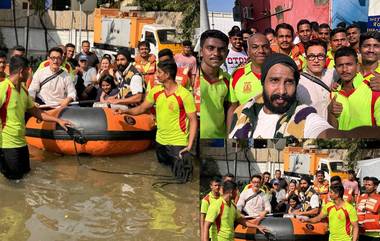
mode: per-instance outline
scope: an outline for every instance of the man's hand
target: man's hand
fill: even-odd
[[[343,109],[343,108],[342,104],[336,101],[337,95],[335,95],[331,101],[329,105],[329,109],[330,113],[332,113],[335,117],[339,117]]]
[[[119,99],[114,98],[110,97],[107,99],[107,103],[112,104],[118,104],[119,103]]]
[[[182,160],[182,153],[187,152],[189,152],[191,150],[191,146],[188,146],[179,151],[179,156]]]
[[[67,129],[68,125],[70,127],[74,125],[70,122],[70,121],[62,119],[58,119],[57,122],[65,131],[68,131],[68,127]]]
[[[375,76],[371,78],[369,83],[370,87],[372,90],[373,91],[380,91],[380,74],[375,71],[374,71],[373,75]]]
[[[267,227],[259,225],[258,224],[257,228],[261,233],[265,234],[266,232],[270,232],[270,231]]]
[[[333,91],[337,91],[339,86],[340,86],[340,84],[336,82],[333,82],[331,86],[331,90]]]
[[[63,100],[62,100],[59,105],[62,107],[64,107],[68,106],[71,101],[71,98],[67,98]]]

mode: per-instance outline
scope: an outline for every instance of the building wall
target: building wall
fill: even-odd
[[[306,0],[308,1],[300,0],[240,0],[240,4],[241,8],[246,7],[253,7],[253,20],[242,20],[242,26],[248,28],[252,26],[257,27],[261,31],[268,27],[275,28],[277,24],[285,22],[291,24],[295,29],[298,21],[304,18],[310,21],[316,21],[320,23],[329,23],[330,21],[329,0]],[[275,13],[279,11],[279,15]]]
[[[236,25],[237,26],[241,27],[241,23],[233,20],[233,16],[231,13],[213,12],[209,12],[208,15],[209,19],[210,29],[217,29],[225,33],[226,35],[230,31],[232,27]]]

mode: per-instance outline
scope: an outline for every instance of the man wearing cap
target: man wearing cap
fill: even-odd
[[[98,83],[97,82],[96,75],[97,73],[95,68],[90,66],[88,66],[88,58],[86,55],[82,55],[80,56],[79,57],[79,67],[77,75],[75,77],[76,88],[78,97],[82,100],[95,99],[97,94],[97,89],[96,87]]]
[[[115,81],[119,88],[119,92],[117,96],[108,98],[107,101],[111,104],[116,104],[125,105],[129,107],[139,105],[142,101],[145,88],[143,79],[141,75],[138,71],[133,65],[130,53],[128,49],[121,49],[116,56],[116,60],[117,70],[115,73]]]
[[[34,73],[32,81],[28,91],[33,100],[41,104],[53,105],[66,106],[71,102],[76,99],[76,92],[74,84],[72,79],[70,75],[64,70],[60,67],[61,65],[63,53],[62,49],[58,47],[54,47],[49,50],[48,55],[49,65],[45,67],[38,70]]]
[[[230,136],[228,137],[236,139],[259,138],[281,138],[285,137],[302,138],[320,138],[345,137],[349,138],[362,137],[378,137],[380,134],[380,128],[376,127],[359,127],[349,131],[340,131],[333,128],[328,122],[318,115],[314,107],[301,104],[296,100],[296,92],[297,86],[300,76],[295,63],[290,57],[282,54],[275,53],[266,58],[262,68],[262,75],[263,95],[264,103],[255,103],[254,99],[236,109],[232,122]]]

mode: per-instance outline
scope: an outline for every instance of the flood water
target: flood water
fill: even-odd
[[[75,157],[63,156],[41,151],[30,147],[32,171],[21,182],[11,182],[0,176],[0,241],[58,241],[113,240],[117,241],[132,240],[144,241],[199,240],[198,216],[199,196],[199,165],[195,165],[193,182],[185,184],[152,185],[172,175],[169,169],[161,165],[156,161],[154,150],[149,150],[143,153],[119,157],[80,157],[80,166]],[[90,170],[91,167],[101,170],[120,172],[120,174],[113,174]],[[134,174],[152,174],[163,176],[141,175]]]

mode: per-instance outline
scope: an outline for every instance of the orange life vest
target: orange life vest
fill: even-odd
[[[353,189],[344,189],[344,192],[343,199],[348,202],[352,204],[355,201],[353,195]]]
[[[190,71],[189,67],[177,67],[176,82],[184,87],[189,90],[191,86],[191,84],[190,79],[191,81],[190,75]]]
[[[314,183],[313,187],[315,191],[319,194],[320,198],[321,199],[323,203],[327,203],[328,201],[329,184],[327,180],[325,180],[324,179],[323,184],[318,184],[320,183],[316,180]]]
[[[367,195],[369,194],[364,194],[360,195],[358,199],[357,210],[359,226],[360,233],[371,232],[380,232],[380,194],[375,193],[370,196]]]
[[[154,84],[156,68],[156,59],[155,55],[151,54],[150,53],[148,60],[148,62],[144,63],[142,62],[144,62],[140,55],[137,55],[135,58],[135,66],[137,70],[141,73],[147,86],[148,86],[148,83],[152,84],[149,86],[153,86]],[[143,67],[148,64],[149,64],[149,68],[147,70]]]

